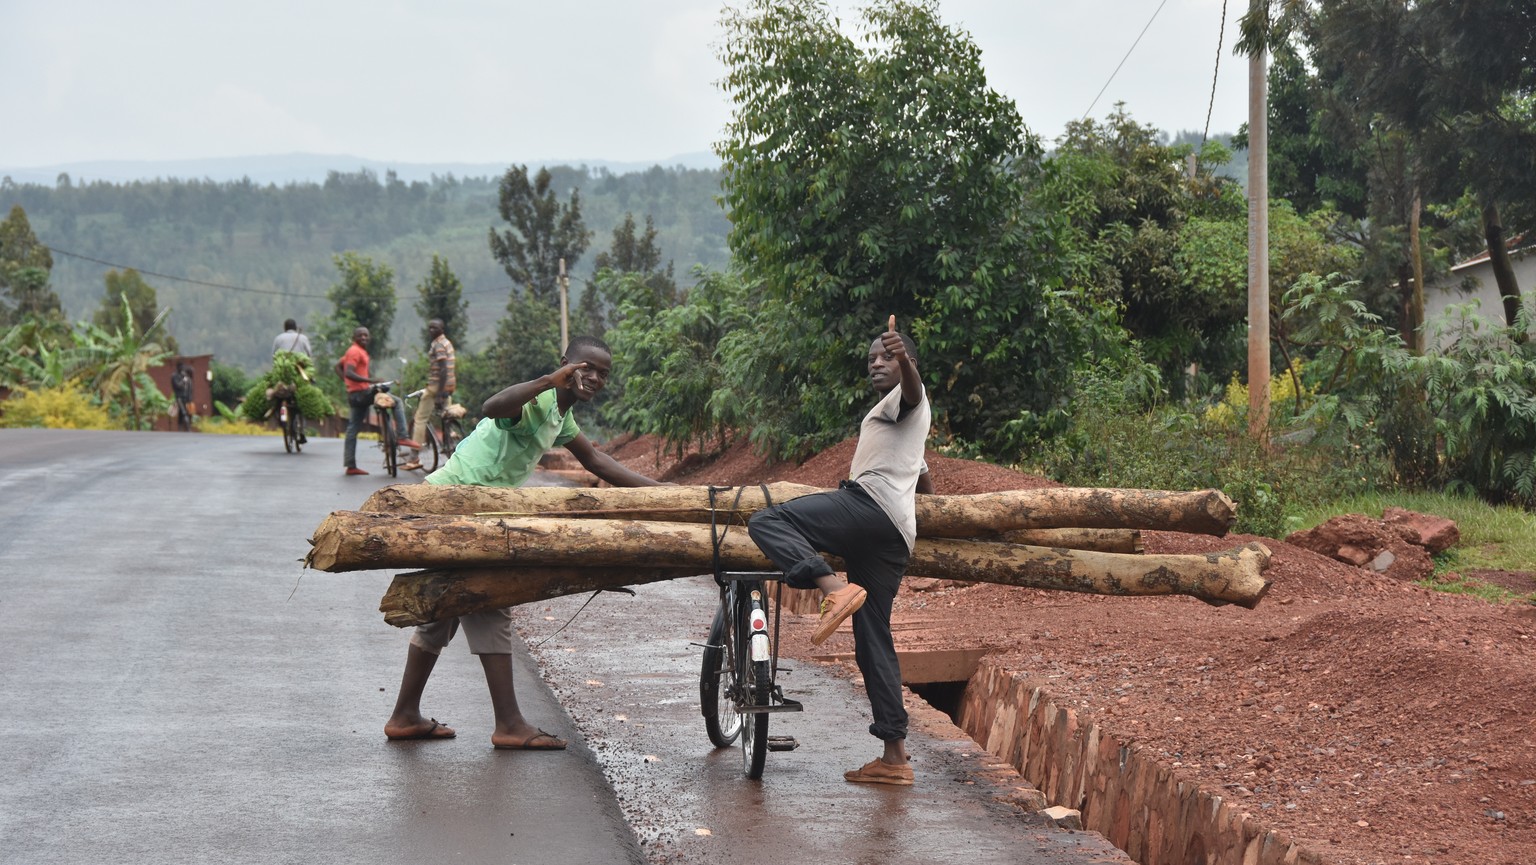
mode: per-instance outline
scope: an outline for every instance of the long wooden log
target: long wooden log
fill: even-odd
[[[995,536],[982,536],[976,539],[1044,547],[1128,554],[1139,554],[1144,550],[1140,530],[1134,529],[1101,528],[1095,529],[1071,528],[1052,528],[1048,529],[1020,529],[1000,533]]]
[[[471,517],[336,511],[316,530],[307,564],[331,572],[389,568],[458,568],[499,566],[572,567],[709,570],[717,559],[725,569],[772,569],[772,565],[741,528],[726,532],[715,547],[709,526],[677,522],[529,517]],[[1269,588],[1261,573],[1269,555],[1240,557],[1236,551],[1211,555],[1141,556],[1064,550],[973,540],[919,538],[906,574],[1115,595],[1185,594],[1212,603],[1233,603],[1252,608]]]
[[[381,600],[380,609],[387,623],[401,628],[483,610],[519,605],[561,596],[649,583],[694,575],[699,570],[655,569],[542,568],[536,569],[472,568],[457,570],[429,570],[396,575]]]
[[[1226,535],[1237,518],[1234,503],[1217,489],[1191,492],[1090,488],[1051,488],[950,496],[916,495],[917,533],[923,537],[965,538],[1019,529],[1062,528],[1120,528],[1164,530],[1217,535]],[[376,491],[362,506],[363,511],[449,515],[494,514],[517,516],[585,515],[594,517],[687,522],[732,521],[741,523],[766,504],[761,488],[752,486],[718,489],[712,510],[708,486],[668,486],[627,488],[489,487],[416,484],[389,486]],[[777,483],[766,485],[774,503],[825,490],[799,484]]]

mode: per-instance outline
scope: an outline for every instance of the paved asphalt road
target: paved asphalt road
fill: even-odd
[[[280,438],[148,433],[0,430],[0,658],[0,728],[7,734],[0,763],[0,863],[370,863],[637,863],[840,863],[1062,864],[1129,861],[1094,834],[1059,831],[998,801],[1009,788],[987,756],[930,710],[908,741],[918,761],[919,785],[906,790],[847,785],[840,773],[874,755],[866,700],[847,678],[809,665],[785,678],[786,691],[807,703],[806,713],[776,717],[772,731],[797,736],[801,749],[772,754],[762,783],[741,778],[738,752],[709,749],[697,710],[698,649],[713,603],[713,583],[691,580],[639,587],[639,598],[603,594],[569,626],[536,650],[543,672],[525,653],[516,657],[518,694],[531,721],[572,741],[566,753],[494,752],[484,677],[459,640],[446,652],[426,693],[425,708],[460,731],[452,742],[387,743],[381,732],[399,681],[407,637],[383,623],[376,606],[391,574],[301,571],[308,536],[327,512],[357,507],[388,476],[343,477],[339,439],[316,439],[298,456],[284,453]],[[532,643],[549,636],[577,611],[585,597],[519,608],[519,627]],[[371,469],[377,452],[364,446],[361,463]]]
[[[299,455],[286,454],[278,437],[0,430],[0,694],[0,727],[6,734],[0,762],[0,862],[20,865],[122,863],[472,863],[639,862],[642,854],[589,750],[578,740],[566,755],[493,751],[488,722],[460,724],[455,742],[386,743],[381,729],[393,703],[406,651],[405,634],[384,624],[375,609],[390,575],[378,571],[339,575],[300,571],[310,533],[330,510],[356,507],[389,476],[343,477],[340,439],[316,440]],[[457,656],[433,678],[428,694],[441,705],[487,707],[479,666]],[[526,714],[547,729],[575,734],[524,655],[517,679]],[[368,468],[378,452],[362,447],[359,460]]]

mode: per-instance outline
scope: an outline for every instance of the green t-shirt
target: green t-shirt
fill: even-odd
[[[503,487],[520,487],[536,467],[542,454],[552,447],[564,445],[581,434],[571,413],[559,414],[555,393],[552,389],[543,392],[524,406],[519,420],[483,418],[471,433],[460,442],[447,464],[427,477],[426,482],[434,484],[456,484]]]

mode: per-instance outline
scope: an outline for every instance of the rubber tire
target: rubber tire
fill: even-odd
[[[291,436],[293,440],[293,452],[298,453],[302,451],[302,445],[300,441],[304,435],[305,424],[302,414],[295,405],[290,408],[289,421],[290,429],[285,432],[285,440]]]
[[[770,713],[751,713],[743,726],[740,740],[742,748],[744,773],[748,779],[760,779],[763,773],[768,749],[768,725]],[[749,676],[748,684],[754,704],[758,706],[769,706],[771,676],[768,661],[748,661],[745,667]]]
[[[425,472],[429,474],[438,468],[441,460],[438,440],[436,434],[429,426],[424,440],[421,442],[422,446],[418,460],[422,465]]]
[[[289,421],[285,423],[280,424],[285,450],[289,453],[294,453],[297,442],[292,430],[292,419],[290,415]]]
[[[700,706],[709,740],[717,749],[733,745],[741,733],[743,716],[737,712],[730,697],[721,698],[722,690],[729,696],[734,675],[729,669],[726,642],[729,638],[726,610],[717,608],[704,651],[700,681]]]
[[[398,477],[398,443],[392,419],[388,413],[380,412],[379,421],[385,456],[385,467],[389,476],[393,478]]]

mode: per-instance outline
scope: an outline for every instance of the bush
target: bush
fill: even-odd
[[[106,409],[100,406],[92,397],[73,385],[67,384],[57,387],[33,390],[21,389],[0,405],[0,428],[97,429],[117,429],[119,424],[114,423]]]
[[[1374,474],[1353,450],[1324,435],[1303,444],[1275,447],[1267,452],[1240,428],[1205,420],[1207,408],[1187,411],[1181,407],[1149,404],[1156,370],[1134,363],[1117,367],[1098,364],[1074,378],[1071,388],[1075,410],[1069,430],[1030,454],[1027,461],[1042,474],[1069,485],[1184,490],[1217,488],[1239,504],[1236,531],[1270,537],[1281,537],[1296,526],[1294,515],[1303,505],[1374,487]]]

